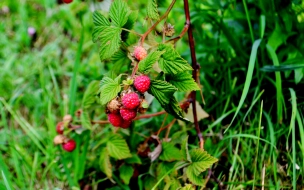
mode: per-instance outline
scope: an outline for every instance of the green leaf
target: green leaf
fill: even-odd
[[[151,80],[151,85],[149,91],[160,103],[161,105],[165,105],[169,104],[170,100],[170,99],[177,90],[173,85],[165,81],[157,80]]]
[[[81,115],[81,123],[82,127],[87,129],[91,130],[92,128],[91,120],[89,116],[89,112],[88,111],[84,109]]]
[[[94,104],[95,103],[97,94],[99,89],[99,81],[93,80],[89,85],[86,90],[83,97],[82,102],[82,109],[87,109],[91,107],[93,103]]]
[[[167,104],[161,106],[165,109],[165,111],[168,113],[174,116],[175,118],[180,119],[185,121],[189,121],[188,120],[187,118],[184,118],[183,110],[181,108],[179,104],[174,96],[171,96],[169,100],[169,102],[171,103]]]
[[[107,103],[111,100],[117,96],[121,89],[121,88],[120,84],[116,81],[108,77],[104,77],[100,83],[100,87],[101,85],[99,92],[100,90],[100,103],[103,105]]]
[[[179,189],[180,190],[195,190],[195,189],[192,184],[186,184],[185,186]]]
[[[165,51],[165,53],[161,55],[161,56],[158,62],[159,66],[164,72],[165,73],[173,74],[175,75],[181,72],[187,71],[189,70],[193,70],[191,66],[184,60],[174,48],[172,45],[168,44],[161,44],[158,46],[158,50],[161,51]]]
[[[100,13],[96,11],[93,14],[93,22],[95,26],[94,26],[92,35],[92,39],[94,43],[97,42],[97,41],[99,37],[100,33],[108,27],[110,26],[110,23],[108,19]]]
[[[193,167],[189,166],[188,166],[186,170],[186,174],[190,182],[191,182],[196,185],[200,186],[204,186],[204,178],[202,174],[198,175],[195,174]]]
[[[148,0],[147,5],[147,13],[148,17],[152,19],[157,20],[159,19],[159,14],[157,8],[157,4],[156,0]]]
[[[194,149],[190,151],[190,155],[192,162],[189,166],[194,174],[198,176],[200,173],[211,167],[214,163],[218,161],[218,159],[213,157],[210,155],[205,151],[201,149]]]
[[[172,178],[170,178],[170,181],[169,190],[175,190],[180,189],[181,185],[178,179]]]
[[[110,23],[108,19],[103,15],[99,12],[98,11],[94,11],[93,14],[93,22],[95,26],[110,26]]]
[[[119,173],[120,171],[119,175],[121,179],[122,179],[124,183],[128,185],[133,174],[134,170],[134,168],[132,166],[124,164],[125,165],[122,165],[119,169]]]
[[[159,158],[164,161],[173,162],[171,161],[180,160],[182,159],[182,156],[180,150],[176,147],[175,147],[173,143],[167,142],[163,142],[162,145],[162,152]]]
[[[113,24],[118,27],[121,27],[125,25],[128,19],[130,13],[130,9],[125,1],[121,0],[115,0],[112,4],[110,8],[109,15]]]
[[[175,162],[161,162],[157,167],[157,178],[158,180],[168,173],[174,166],[175,164]]]
[[[130,30],[132,29],[137,19],[138,15],[138,11],[131,11],[131,12],[126,23],[122,28],[124,28]],[[122,37],[122,41],[126,42],[127,38],[128,38],[129,32],[124,30],[123,30],[121,35]]]
[[[139,62],[139,71],[146,74],[151,70],[153,65],[158,61],[160,57],[164,52],[165,51],[156,51],[149,53],[146,58]]]
[[[125,159],[125,162],[129,164],[142,164],[141,160],[137,154],[132,154],[132,157]]]
[[[167,81],[174,85],[178,90],[179,91],[187,92],[188,91],[200,90],[199,86],[197,84],[192,77],[192,75],[190,73],[186,72],[182,72],[175,75],[170,75],[167,77]]]
[[[117,51],[111,58],[112,63],[114,64],[111,70],[111,71],[117,75],[121,73],[120,72],[121,68],[125,65],[129,65],[131,62],[131,61],[128,57],[126,52],[121,49]]]
[[[99,163],[101,171],[109,178],[112,178],[112,166],[110,162],[110,159],[109,154],[107,150],[108,149],[103,148],[101,152],[100,153]]]
[[[114,53],[118,51],[121,43],[121,38],[120,33],[121,35],[121,29],[117,27],[109,26],[111,27],[106,27],[101,33],[99,37],[100,39],[100,48],[99,55],[101,60],[104,60],[110,58]]]
[[[181,148],[181,152],[184,160],[187,161],[192,162],[189,152],[188,147],[188,136],[182,141]]]
[[[107,142],[107,148],[110,156],[115,158],[118,159],[124,159],[132,156],[130,153],[129,147],[128,146],[126,142],[123,138],[123,137],[117,134],[113,135],[112,135]]]

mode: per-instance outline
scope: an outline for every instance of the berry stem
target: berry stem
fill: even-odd
[[[190,20],[186,20],[185,24],[183,29],[179,35],[173,38],[166,41],[165,43],[167,43],[173,41],[174,43],[178,40],[182,38],[184,34],[188,31],[190,24]]]
[[[191,26],[191,22],[189,9],[189,5],[188,0],[184,0],[184,10],[186,19],[186,23],[188,26],[188,30],[187,28],[188,34],[189,44],[190,48],[192,64],[193,72],[192,70],[192,75],[193,79],[197,82],[198,71],[200,67],[197,62],[195,50],[194,40]],[[196,91],[192,91],[190,97],[191,95],[191,100],[193,111],[193,115],[195,128],[200,142],[200,148],[203,149],[204,149],[204,139],[202,135],[201,131],[199,127],[197,115],[196,104]],[[185,27],[183,31],[185,32]]]
[[[132,79],[133,79],[138,69],[139,63],[140,62],[136,62],[136,64],[132,71],[131,78]]]
[[[124,28],[121,29],[130,33],[132,33],[141,37],[144,36],[142,34],[138,33],[133,30],[129,30]]]
[[[170,5],[162,17],[151,26],[142,36],[141,41],[141,45],[142,47],[145,39],[152,30],[155,29],[156,26],[164,19],[165,19],[173,7],[176,1],[177,0],[172,0],[171,4]]]
[[[165,138],[167,141],[170,133],[171,128],[176,121],[178,119],[175,119],[171,121],[168,125],[168,126],[165,136]]]

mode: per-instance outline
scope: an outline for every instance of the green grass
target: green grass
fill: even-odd
[[[303,108],[304,96],[303,92],[304,24],[300,18],[304,8],[304,2],[286,4],[282,1],[212,1],[207,1],[190,1],[197,57],[201,67],[200,76],[205,104],[198,94],[197,99],[210,117],[199,122],[205,141],[205,150],[220,160],[212,169],[215,175],[224,185],[226,189],[269,189],[304,189],[304,117]],[[79,145],[73,153],[64,152],[61,147],[53,145],[53,139],[56,135],[55,127],[65,114],[74,114],[76,110],[80,109],[84,93],[91,81],[98,80],[111,69],[112,65],[100,61],[98,53],[98,45],[92,42],[91,37],[93,27],[91,7],[92,1],[81,2],[77,1],[68,5],[57,5],[55,0],[33,1],[1,0],[0,5],[0,169],[0,189],[65,189],[80,188],[80,184],[90,184],[96,189],[101,189],[103,185],[118,189],[130,189],[134,184],[141,189],[152,187],[161,189],[165,186],[162,178],[153,181],[151,176],[158,164],[150,166],[148,161],[141,157],[144,168],[134,182],[128,187],[120,181],[116,168],[114,174],[119,183],[114,184],[101,172],[99,164],[99,151],[105,137],[114,131],[112,125],[92,125],[92,129],[72,136]],[[156,117],[136,122],[130,130],[121,131],[135,155],[139,143],[158,129],[165,116]],[[183,2],[178,0],[167,20],[175,26],[176,33],[182,30],[184,23]],[[187,133],[190,137],[189,143],[192,148],[198,146],[194,126],[180,123],[172,126],[170,137],[179,132]],[[139,22],[135,24],[136,31],[143,33],[147,27],[144,17],[145,13],[145,1],[127,1],[131,8],[139,10]],[[186,38],[177,43],[176,48],[186,60],[190,61],[190,53]],[[107,120],[102,106],[96,105],[91,117],[95,120]],[[26,32],[30,26],[37,30],[37,37],[34,41]],[[159,1],[159,9],[162,14],[171,1]],[[160,111],[160,105],[154,101],[148,113]],[[212,178],[207,185],[211,189],[219,189],[218,184]],[[3,13],[3,6],[9,7],[10,13]],[[173,119],[170,115],[164,123],[168,123]]]

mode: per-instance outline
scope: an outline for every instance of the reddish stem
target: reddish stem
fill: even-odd
[[[171,4],[170,5],[162,17],[156,22],[142,35],[141,41],[141,45],[142,47],[145,39],[152,30],[164,19],[165,19],[173,7],[176,1],[177,0],[172,0]]]
[[[192,75],[193,79],[197,82],[197,78],[199,67],[196,57],[194,41],[191,25],[191,21],[190,17],[189,6],[188,0],[184,0],[184,10],[186,18],[186,25],[188,25],[188,35],[190,50],[191,54],[192,66],[193,70]],[[201,132],[199,127],[197,115],[196,104],[196,91],[192,91],[190,95],[192,104],[194,121],[195,128],[200,141],[200,148],[203,149],[204,147],[204,140]]]
[[[151,118],[152,117],[161,115],[167,113],[166,111],[162,111],[155,113],[151,114],[147,114],[136,117],[134,120],[138,120],[146,118]]]
[[[188,20],[186,20],[186,22],[182,31],[178,36],[168,40],[164,43],[167,43],[173,41],[174,43],[178,40],[182,38],[184,34],[188,31],[190,25],[190,21]]]

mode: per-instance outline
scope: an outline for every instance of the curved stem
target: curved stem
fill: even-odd
[[[186,18],[186,23],[188,23],[188,35],[190,50],[191,54],[192,66],[193,70],[192,75],[193,79],[197,82],[198,81],[197,77],[198,75],[198,71],[200,67],[197,62],[195,50],[194,40],[191,25],[190,14],[189,9],[189,5],[188,0],[184,0],[184,10]],[[200,142],[200,148],[203,149],[204,149],[204,140],[201,132],[199,127],[197,115],[196,104],[196,91],[192,91],[190,95],[192,104],[194,121],[195,128]]]
[[[128,30],[128,29],[123,28],[121,29],[130,33],[132,33],[141,37],[143,36],[143,35],[132,30]]]
[[[142,47],[145,39],[152,30],[155,29],[156,26],[164,19],[165,19],[173,7],[176,1],[177,0],[172,0],[171,4],[170,5],[162,17],[156,22],[142,35],[141,41],[141,45]]]
[[[136,62],[136,65],[134,67],[132,71],[131,78],[135,78],[134,77],[138,69],[139,63],[140,62]]]
[[[178,40],[182,38],[184,34],[188,31],[190,24],[190,20],[186,20],[185,26],[184,27],[180,34],[176,37],[173,38],[166,41],[165,43],[173,41],[174,43]]]

